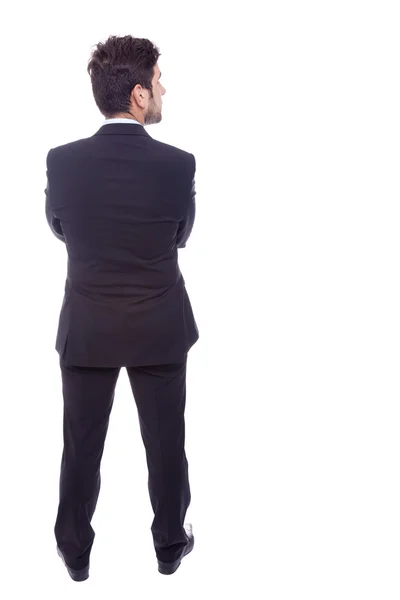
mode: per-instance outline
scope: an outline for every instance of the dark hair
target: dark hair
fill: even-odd
[[[111,118],[116,114],[129,111],[131,102],[130,98],[132,90],[137,84],[150,91],[152,98],[152,79],[154,75],[154,67],[160,55],[159,49],[148,39],[132,37],[128,35],[123,37],[111,36],[104,42],[98,43],[90,58],[87,69],[91,79],[92,89],[95,101],[101,113],[107,118]]]

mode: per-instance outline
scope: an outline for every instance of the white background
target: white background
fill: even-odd
[[[396,2],[375,1],[175,2],[24,2],[2,11],[1,102],[2,189],[1,250],[1,353],[2,381],[0,432],[0,598],[147,598],[241,598],[281,600],[396,599],[400,598],[399,298],[399,21]],[[197,216],[193,234],[179,258],[201,335],[189,356],[186,428],[192,503],[187,516],[192,523],[197,545],[173,577],[159,575],[150,530],[152,514],[147,488],[147,468],[134,404],[125,370],[121,371],[103,461],[101,494],[93,523],[96,533],[89,581],[80,584],[72,582],[55,551],[54,526],[58,501],[58,481],[62,447],[62,409],[61,378],[54,344],[67,267],[65,246],[52,235],[45,218],[46,155],[50,148],[94,134],[104,121],[93,100],[86,68],[92,46],[112,34],[147,37],[159,46],[164,96],[163,123],[147,128],[151,136],[194,153],[197,160]]]

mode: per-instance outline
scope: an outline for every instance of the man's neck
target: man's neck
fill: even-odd
[[[139,117],[135,117],[135,116],[129,113],[120,113],[122,114],[115,115],[111,118],[131,119],[130,120],[136,121],[143,125],[144,125],[144,118],[143,120]],[[106,119],[109,120],[111,119]]]

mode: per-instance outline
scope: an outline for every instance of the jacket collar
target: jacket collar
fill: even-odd
[[[93,135],[139,135],[149,137],[151,137],[141,124],[117,123],[113,124],[105,124]]]

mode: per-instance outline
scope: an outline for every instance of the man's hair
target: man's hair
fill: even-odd
[[[111,118],[116,114],[129,111],[131,106],[130,96],[133,88],[138,84],[149,91],[152,98],[152,79],[154,75],[154,67],[160,55],[159,49],[148,39],[133,37],[129,35],[123,37],[111,36],[105,41],[97,44],[89,60],[87,70],[90,75],[94,99],[101,113],[107,118]]]

